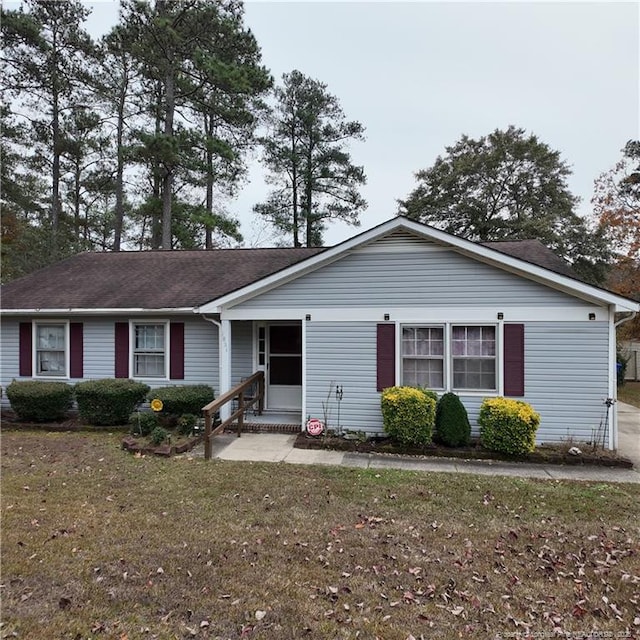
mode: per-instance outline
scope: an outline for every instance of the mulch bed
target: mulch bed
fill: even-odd
[[[582,455],[572,455],[565,451],[566,447],[546,445],[538,448],[532,453],[525,456],[511,456],[483,449],[477,441],[466,447],[453,448],[435,444],[423,448],[401,445],[387,438],[380,438],[364,440],[352,440],[334,436],[322,436],[314,437],[300,432],[293,447],[304,449],[336,450],[352,452],[454,458],[463,459],[495,460],[544,464],[591,465],[631,469],[633,465],[632,461],[605,451],[590,452],[581,447]]]

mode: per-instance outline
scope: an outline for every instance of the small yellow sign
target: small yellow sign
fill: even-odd
[[[156,412],[162,411],[163,407],[163,403],[160,399],[156,398],[151,401],[150,406],[153,411]]]

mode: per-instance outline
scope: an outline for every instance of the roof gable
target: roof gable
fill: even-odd
[[[340,259],[358,249],[370,248],[376,243],[385,244],[410,236],[448,248],[460,254],[491,265],[591,303],[615,305],[616,311],[640,311],[638,303],[608,291],[582,282],[573,276],[570,267],[538,241],[504,242],[481,244],[462,239],[432,227],[399,216],[308,259],[240,289],[202,306],[199,311],[205,313],[219,312],[223,308],[235,305]],[[545,265],[540,266],[537,259]],[[513,257],[519,254],[524,257]]]

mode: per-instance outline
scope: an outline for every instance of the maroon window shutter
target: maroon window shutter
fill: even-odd
[[[19,375],[23,377],[32,377],[32,342],[33,338],[31,322],[21,322],[19,325]]]
[[[71,322],[69,327],[70,343],[70,378],[83,378],[83,323],[77,322]]]
[[[525,363],[524,342],[524,324],[504,324],[504,392],[505,396],[524,396]]]
[[[377,324],[377,391],[381,391],[386,388],[391,387],[395,385],[395,324]]]
[[[115,378],[129,378],[129,323],[125,322],[115,322]]]
[[[172,322],[170,325],[170,360],[169,364],[170,374],[170,379],[184,379],[184,323],[180,322]]]

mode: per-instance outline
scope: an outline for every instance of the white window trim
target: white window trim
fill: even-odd
[[[499,376],[499,356],[501,352],[501,344],[499,347],[499,341],[500,333],[498,323],[464,322],[453,322],[448,324],[448,341],[451,348],[452,342],[452,332],[453,326],[470,327],[494,327],[495,331],[495,354],[493,357],[495,364],[495,389],[477,389],[455,388],[453,382],[453,355],[451,352],[450,361],[450,373],[449,388],[454,393],[464,395],[480,394],[485,395],[497,395],[501,387],[501,379]],[[481,356],[477,359],[488,359],[490,358]],[[473,359],[473,357],[468,357],[468,359]]]
[[[39,320],[32,322],[32,377],[37,379],[46,380],[66,380],[70,379],[70,321],[57,319],[43,320]],[[37,359],[37,351],[38,353],[37,342],[38,334],[37,332],[38,326],[46,326],[49,325],[63,325],[65,330],[65,375],[46,375],[38,374]]]
[[[144,319],[134,319],[129,321],[129,377],[136,380],[161,381],[168,381],[170,369],[170,321],[165,319],[152,319],[146,318]],[[164,325],[165,336],[164,345],[164,376],[136,376],[134,363],[135,347],[135,329],[136,325]]]
[[[503,332],[504,321],[467,321],[463,320],[443,323],[433,323],[410,321],[396,321],[396,379],[403,385],[402,372],[402,328],[407,327],[416,327],[435,328],[442,327],[444,331],[444,344],[443,367],[444,389],[432,389],[440,394],[450,392],[469,397],[491,397],[503,395],[504,384],[503,379],[503,349],[504,345]],[[453,385],[452,329],[454,325],[467,327],[480,326],[495,326],[496,344],[496,352],[495,356],[496,366],[496,389],[456,389]]]
[[[447,360],[447,328],[446,324],[436,323],[431,324],[423,323],[401,323],[397,332],[399,344],[397,350],[399,357],[399,376],[395,379],[402,380],[403,374],[403,361],[404,357],[403,350],[403,328],[420,328],[431,329],[433,328],[442,329],[443,333],[443,354],[441,358],[437,356],[433,357],[423,357],[426,359],[438,360],[442,359],[443,365],[443,387],[431,388],[435,391],[445,393],[448,385],[448,374],[449,364]],[[412,356],[406,356],[409,358]]]

